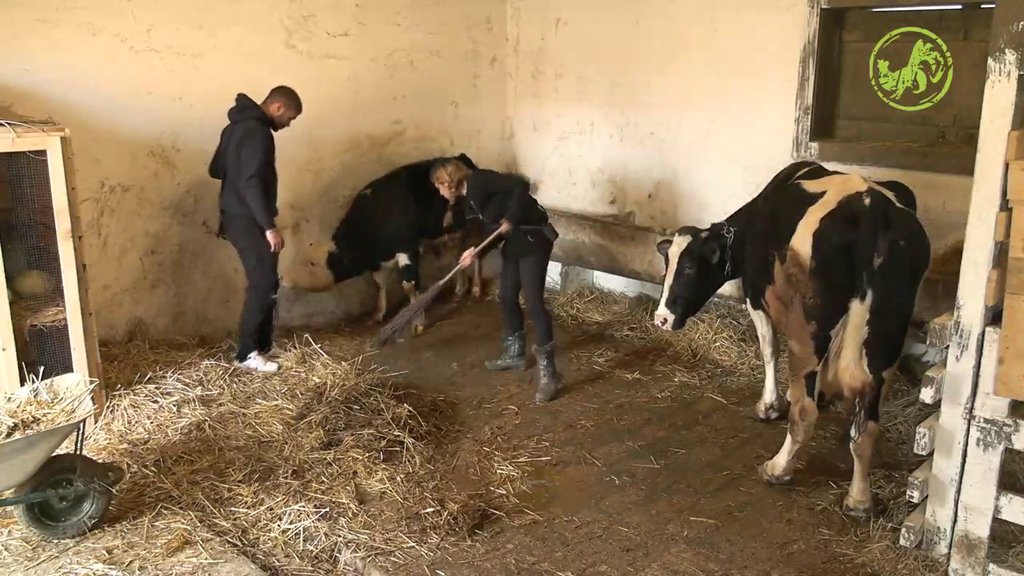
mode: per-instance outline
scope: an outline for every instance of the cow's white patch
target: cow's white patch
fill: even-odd
[[[808,192],[825,194],[809,208],[799,222],[790,242],[791,248],[807,263],[811,262],[813,235],[818,228],[823,217],[833,210],[841,200],[853,194],[864,192],[869,188],[873,188],[884,194],[898,206],[895,197],[891,192],[858,175],[842,174],[837,174],[814,180],[797,181]]]
[[[659,305],[654,314],[654,322],[658,327],[670,331],[675,319],[675,315],[667,309],[666,303],[671,286],[675,275],[679,257],[688,244],[692,241],[692,236],[688,234],[676,234],[668,250],[667,261],[667,268]]]
[[[763,420],[772,420],[781,415],[782,411],[778,393],[775,362],[776,358],[775,350],[776,338],[774,328],[768,315],[763,311],[755,310],[747,299],[746,306],[755,326],[760,344],[765,373],[764,385],[761,398],[756,405],[756,415]]]
[[[716,292],[716,296],[735,299],[740,299],[744,296],[744,292],[741,277],[727,282]]]
[[[377,299],[377,305],[375,313],[375,318],[378,322],[382,322],[387,313],[387,291],[386,289],[389,271],[387,267],[383,267],[371,274],[378,288]]]
[[[868,334],[868,322],[873,295],[869,289],[864,300],[856,298],[851,300],[847,312],[833,330],[826,361],[828,380],[833,386],[838,385],[847,397],[855,396],[869,385],[871,380],[864,343]]]
[[[395,260],[399,267],[403,267],[407,266],[411,264],[411,260],[409,255],[405,253],[397,253]]]

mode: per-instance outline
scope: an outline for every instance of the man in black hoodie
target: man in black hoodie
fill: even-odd
[[[240,322],[236,362],[242,367],[263,372],[278,371],[278,363],[271,360],[274,315],[278,286],[278,256],[284,245],[284,240],[275,223],[277,212],[277,176],[275,162],[275,145],[273,133],[288,126],[302,111],[302,104],[297,93],[287,86],[279,86],[272,89],[262,103],[258,104],[242,92],[236,96],[235,104],[227,113],[229,124],[224,128],[209,167],[210,176],[221,181],[219,205],[220,217],[218,236],[227,238],[239,254],[247,279],[247,289]]]

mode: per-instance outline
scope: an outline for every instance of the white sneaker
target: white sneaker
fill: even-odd
[[[237,365],[243,368],[259,372],[275,372],[279,370],[279,365],[277,362],[271,361],[259,353],[254,351],[247,358],[244,362],[237,363]]]

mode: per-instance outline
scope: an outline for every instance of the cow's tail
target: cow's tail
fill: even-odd
[[[863,195],[866,205],[861,214],[858,233],[856,237],[856,243],[854,259],[858,279],[860,283],[859,295],[863,298],[868,290],[876,285],[878,274],[878,263],[887,256],[889,249],[891,224],[890,219],[890,210],[895,207],[885,195],[874,190],[870,189]]]

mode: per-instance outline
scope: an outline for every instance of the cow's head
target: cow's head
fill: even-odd
[[[659,305],[654,315],[654,324],[665,330],[681,330],[688,319],[698,312],[728,279],[727,263],[730,238],[726,235],[732,230],[720,223],[706,229],[688,226],[680,228],[673,237],[658,241],[657,250],[664,258],[666,270]]]

